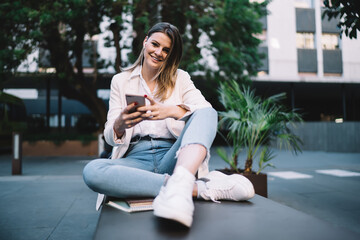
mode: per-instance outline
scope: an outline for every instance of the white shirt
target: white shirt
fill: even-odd
[[[131,139],[133,135],[134,128],[125,129],[125,133],[122,137],[118,138],[114,131],[113,126],[116,119],[127,105],[125,95],[128,94],[138,94],[141,83],[140,74],[140,65],[132,71],[125,71],[114,76],[111,82],[111,90],[109,102],[109,109],[104,131],[104,136],[108,144],[114,146],[113,150],[112,159],[119,159],[125,154],[130,145]],[[172,118],[166,118],[165,120],[167,128],[175,139],[181,134],[181,132],[185,125],[185,120],[195,111],[202,108],[211,107],[211,104],[203,97],[201,93],[194,85],[188,73],[182,70],[178,69],[174,88],[171,94],[164,102],[163,104],[178,105],[186,109],[187,111],[181,119],[176,120]],[[208,163],[210,156],[209,151],[206,158],[199,168],[198,177],[205,176],[208,172]]]
[[[159,138],[174,139],[174,136],[172,135],[167,127],[165,120],[145,120],[134,126],[133,137],[136,136],[149,136],[153,138]],[[157,88],[157,84],[156,86],[153,92],[152,93],[150,90],[140,71],[140,75],[139,92],[140,95],[147,95],[154,99],[155,101],[160,102],[160,99],[155,97],[153,93],[156,93]],[[146,105],[147,105],[151,104],[150,103],[146,98]]]

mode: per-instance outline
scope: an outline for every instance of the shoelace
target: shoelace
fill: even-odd
[[[208,189],[202,193],[201,194],[204,198],[206,197],[211,199],[212,201],[217,203],[221,203],[222,202],[216,200],[219,199],[232,199],[232,197],[230,189]]]

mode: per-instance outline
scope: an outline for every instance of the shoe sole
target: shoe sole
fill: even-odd
[[[226,177],[230,179],[239,179],[234,181],[240,181],[244,187],[246,192],[247,192],[246,197],[243,199],[237,200],[239,201],[248,200],[254,197],[255,193],[255,191],[253,185],[249,179],[242,175],[238,174],[227,175],[221,172],[217,171],[212,171],[214,172],[209,173],[209,175],[214,177],[215,178],[221,178]]]
[[[242,180],[241,181],[245,187],[246,193],[247,191],[246,198],[244,199],[241,200],[247,200],[253,198],[255,194],[255,191],[253,185],[249,179],[241,175],[237,174],[232,174],[234,175],[230,175],[229,178],[236,179]]]
[[[155,201],[156,200],[155,198],[153,205],[154,211],[154,215],[158,217],[173,220],[178,222],[186,226],[186,227],[190,227],[192,225],[193,217],[183,213],[182,211],[179,211],[173,208],[168,206],[162,201],[161,200]]]

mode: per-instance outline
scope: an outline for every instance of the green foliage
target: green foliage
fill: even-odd
[[[295,153],[302,150],[300,149],[301,140],[290,131],[289,124],[294,124],[298,121],[302,121],[301,116],[294,111],[289,111],[279,102],[285,98],[285,93],[279,94],[263,99],[255,95],[255,92],[248,87],[242,87],[234,80],[228,82],[220,83],[220,87],[218,91],[220,95],[219,99],[226,110],[219,113],[220,118],[219,127],[230,130],[227,137],[232,142],[233,150],[232,158],[225,161],[230,162],[231,167],[237,166],[237,157],[242,150],[245,150],[247,158],[245,164],[245,172],[252,172],[252,162],[260,151],[259,171],[272,164],[268,163],[274,156],[268,147],[272,141],[278,140],[281,148],[284,145]]]
[[[258,168],[257,174],[258,174],[264,169],[267,167],[276,167],[273,164],[269,163],[268,162],[272,160],[275,156],[273,152],[274,151],[269,150],[269,149],[267,146],[263,148],[260,154]]]
[[[34,42],[28,37],[38,35],[31,29],[34,25],[32,22],[32,12],[26,3],[26,1],[16,0],[6,0],[0,2],[0,89],[2,89],[3,82],[9,78],[20,64],[32,51]]]
[[[267,15],[266,7],[269,1],[265,1],[261,3],[253,2],[246,0],[227,0],[223,1],[213,1],[213,6],[211,6],[214,10],[208,12],[204,25],[204,30],[210,38],[211,43],[208,47],[213,53],[219,67],[219,71],[213,71],[209,69],[209,75],[220,81],[225,81],[232,78],[238,82],[249,83],[250,77],[256,75],[257,70],[260,66],[260,56],[258,53],[258,47],[261,41],[254,36],[262,32],[262,25],[259,19]]]
[[[356,0],[324,0],[325,10],[322,17],[328,16],[328,19],[337,18],[339,17],[340,21],[339,22],[338,27],[340,27],[342,32],[351,39],[353,38],[357,39],[357,31],[360,31],[360,1]]]
[[[25,119],[19,119],[23,115],[19,112],[13,112],[16,111],[21,111],[25,109],[25,107],[23,101],[19,98],[12,95],[6,93],[0,90],[0,135],[5,135],[9,136],[11,135],[13,131],[18,131],[23,132],[26,128],[26,126]]]
[[[225,149],[223,148],[218,148],[217,147],[216,152],[224,161],[230,165],[231,169],[236,170],[234,171],[239,172],[237,165],[237,164],[236,160],[235,162],[233,156],[229,156]],[[235,153],[235,151],[232,152]]]
[[[89,115],[81,115],[78,120],[75,127],[79,133],[89,133],[96,132],[97,128],[98,129],[96,121],[93,116]]]
[[[103,127],[106,120],[106,108],[102,100],[98,98],[96,93],[97,79],[96,68],[93,81],[88,81],[84,76],[82,57],[85,43],[89,38],[100,32],[100,23],[106,19],[110,20],[108,28],[113,34],[107,38],[106,46],[114,46],[116,50],[115,70],[120,72],[120,68],[129,64],[121,60],[121,48],[131,48],[130,61],[135,59],[142,47],[142,42],[149,27],[159,21],[168,21],[178,27],[184,39],[184,49],[181,67],[191,73],[200,72],[204,73],[207,83],[215,93],[214,83],[234,79],[239,82],[248,82],[251,76],[255,75],[260,63],[260,57],[257,52],[257,48],[260,42],[254,35],[263,31],[259,19],[266,15],[267,0],[260,4],[246,0],[211,0],[207,1],[169,0],[160,1],[152,0],[83,0],[3,0],[0,4],[0,89],[2,89],[1,81],[15,73],[18,66],[34,49],[40,48],[49,52],[49,59],[51,64],[56,70],[56,78],[59,83],[59,87],[64,97],[80,101],[87,106],[97,120],[98,126]],[[131,46],[119,46],[122,39],[122,33],[128,26],[132,27],[134,37]],[[201,52],[206,49],[215,58],[218,68],[213,69],[203,62]],[[98,65],[105,66],[111,64],[97,60]],[[203,44],[201,40],[205,35],[209,39]],[[132,15],[132,22],[127,18]],[[99,58],[95,52],[93,56]]]
[[[21,62],[35,49],[41,48],[49,52],[51,66],[56,69],[55,75],[59,83],[58,85],[63,96],[80,101],[89,108],[99,123],[99,126],[103,126],[106,120],[106,107],[102,100],[97,97],[96,88],[96,78],[92,81],[86,81],[84,75],[82,58],[86,39],[96,34],[100,33],[100,24],[103,19],[109,12],[113,2],[112,0],[55,0],[51,1],[43,0],[4,0],[0,5],[1,24],[0,33],[0,83],[13,75]],[[96,56],[96,52],[92,55]]]
[[[199,72],[205,73],[207,81],[211,84],[229,79],[234,79],[239,82],[249,83],[250,77],[255,75],[260,65],[260,60],[261,56],[258,53],[258,46],[261,41],[254,36],[262,31],[262,25],[259,20],[263,17],[267,15],[266,7],[269,1],[263,1],[262,3],[252,2],[245,0],[219,0],[199,1],[175,0],[153,1],[136,0],[133,4],[133,8],[131,12],[133,16],[133,26],[136,36],[132,45],[133,49],[130,60],[134,59],[140,51],[144,37],[144,31],[160,19],[171,23],[177,26],[183,38],[184,45],[183,58],[180,67],[190,73]],[[211,54],[215,59],[218,68],[211,68],[203,61],[201,52],[205,49],[209,50],[207,57]],[[155,12],[153,5],[161,5],[161,11]],[[208,41],[203,41],[207,35]]]

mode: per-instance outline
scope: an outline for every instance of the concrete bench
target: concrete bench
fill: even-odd
[[[156,240],[165,239],[204,239],[208,240],[212,239],[216,240],[239,239],[243,240],[254,239],[274,239],[278,240],[282,239],[286,240],[321,239],[333,240],[343,239],[352,240],[359,239],[357,235],[353,233],[333,226],[313,217],[257,195],[248,202],[237,202],[223,201],[219,204],[208,201],[195,201],[195,206],[194,221],[192,227],[189,229],[177,223],[155,217],[152,211],[135,213],[126,213],[108,206],[103,206],[95,234],[94,240],[129,239],[129,240],[136,239]]]

